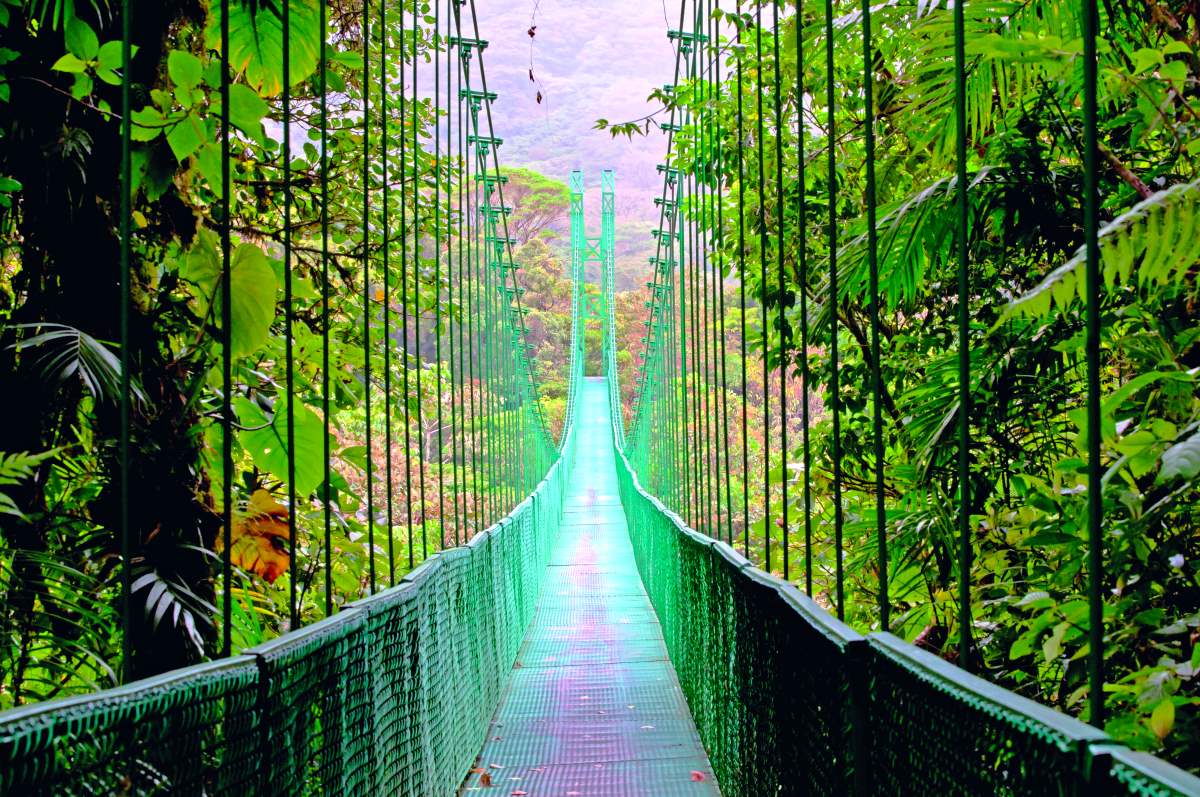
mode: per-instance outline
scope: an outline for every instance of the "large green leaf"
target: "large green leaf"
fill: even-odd
[[[280,399],[272,417],[268,417],[258,405],[244,398],[237,398],[234,403],[240,424],[245,428],[237,434],[239,442],[247,450],[258,467],[286,483],[288,478],[287,411],[285,400]],[[294,436],[295,442],[295,486],[298,496],[307,496],[324,480],[323,450],[323,424],[319,416],[305,405],[297,402],[295,406]]]
[[[265,255],[255,244],[243,243],[235,248],[231,256],[230,273],[232,338],[231,351],[234,357],[243,357],[256,351],[266,342],[275,312],[277,285],[274,273]],[[222,269],[217,237],[212,231],[203,229],[184,261],[183,276],[198,287],[197,312],[207,316],[215,298],[215,310],[211,322],[220,325],[219,283]]]
[[[1196,432],[1186,439],[1177,442],[1164,452],[1162,456],[1162,466],[1158,476],[1159,482],[1167,482],[1178,478],[1187,479],[1193,479],[1200,474],[1200,432]]]
[[[245,0],[233,0],[230,5],[230,62],[236,72],[245,74],[246,82],[264,96],[274,96],[282,91],[283,81],[282,46],[282,21],[277,11],[261,3],[256,11]],[[291,81],[293,85],[306,79],[317,69],[323,32],[319,30],[319,14],[317,0],[289,0],[291,5],[290,18],[291,34],[290,39]],[[220,7],[213,3],[205,34],[208,47],[220,52]]]

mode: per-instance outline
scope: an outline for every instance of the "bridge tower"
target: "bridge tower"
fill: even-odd
[[[615,172],[610,169],[601,172],[602,203],[601,208],[601,235],[597,237],[587,236],[584,205],[584,179],[582,170],[572,170],[569,181],[570,193],[571,265],[574,304],[578,311],[575,316],[584,322],[597,321],[607,326],[614,293],[615,235]],[[601,264],[599,292],[591,295],[586,290],[586,266],[594,261]],[[608,329],[604,330],[603,356],[608,356]],[[583,346],[583,330],[572,330],[580,333],[575,339]]]

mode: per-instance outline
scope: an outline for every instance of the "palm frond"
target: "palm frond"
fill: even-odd
[[[956,177],[947,177],[926,185],[900,201],[879,207],[876,225],[881,298],[886,306],[896,310],[917,298],[922,291],[928,272],[947,258],[954,246],[956,211]],[[860,218],[850,229],[838,251],[839,300],[866,295],[868,282],[867,259],[868,237],[865,222]],[[1003,170],[996,167],[984,167],[969,176],[968,195],[970,218],[975,220],[985,213],[997,195],[992,189],[1003,183]],[[814,297],[817,303],[813,316],[816,326],[828,321],[828,280],[816,286]],[[982,228],[972,222],[969,226],[969,236]],[[818,269],[817,273],[825,275],[825,270]]]
[[[121,390],[121,361],[105,344],[77,328],[63,324],[43,322],[14,325],[15,328],[39,331],[9,347],[18,352],[33,351],[34,362],[46,379],[56,383],[64,383],[73,378],[81,381],[85,389],[98,401],[115,401]],[[139,385],[134,382],[131,386],[133,398],[144,403],[145,398]]]

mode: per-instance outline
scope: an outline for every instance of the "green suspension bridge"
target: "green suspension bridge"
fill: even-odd
[[[835,174],[834,81],[826,80],[830,117],[822,134],[781,104],[781,47],[802,37],[778,35],[780,3],[730,8],[712,0],[683,0],[676,28],[664,32],[676,55],[674,81],[660,92],[704,101],[672,107],[659,126],[668,139],[640,359],[623,372],[615,296],[615,174],[602,172],[600,236],[588,235],[582,172],[570,175],[570,368],[561,431],[547,418],[516,247],[484,62],[487,49],[472,0],[362,3],[359,93],[330,82],[330,40],[298,41],[299,15],[287,1],[276,12],[282,58],[279,181],[286,234],[279,241],[283,341],[270,389],[247,390],[238,342],[247,321],[238,277],[249,235],[233,221],[246,197],[235,168],[246,132],[230,0],[215,0],[215,114],[212,332],[219,341],[215,505],[222,516],[211,578],[215,614],[210,659],[163,672],[137,648],[155,601],[150,554],[136,514],[138,369],[130,344],[138,311],[130,280],[138,261],[134,156],[143,131],[128,69],[122,70],[120,513],[124,660],[120,687],[17,707],[0,715],[0,795],[444,795],[1139,794],[1200,794],[1200,779],[1112,741],[1103,731],[1007,691],[889,633],[888,556],[884,527],[881,401],[873,404],[880,535],[878,631],[862,634],[844,622],[839,418],[838,314],[810,305],[808,287],[820,279],[838,296],[837,181],[819,207],[784,192],[785,147],[802,170],[820,160]],[[248,456],[237,431],[271,428],[282,451],[273,553],[295,563],[299,548],[319,552],[310,584],[325,606],[319,619],[304,611],[301,577],[288,578],[289,631],[273,639],[244,645],[239,586],[258,561],[237,531],[258,516],[240,475]],[[784,346],[802,352],[800,381],[808,392],[810,332],[831,325],[829,415],[833,427],[834,591],[826,606],[813,599],[816,511],[810,511],[810,408],[775,371]],[[789,452],[789,426],[747,428],[747,371],[761,366],[766,418],[801,416],[802,477],[751,471],[748,437]],[[836,29],[832,4],[807,12],[825,32],[826,54],[788,53],[811,71],[832,70],[835,44],[871,53],[871,6]],[[355,489],[370,556],[363,597],[337,598],[345,507]],[[350,485],[337,468],[336,403],[350,394],[366,416],[362,484]],[[960,272],[961,506],[969,503],[966,246]],[[872,69],[864,68],[867,182],[870,294],[880,310],[874,217]],[[1101,544],[1091,546],[1091,694],[1102,694]],[[316,53],[317,104],[293,103],[290,71],[297,48]],[[1098,291],[1096,164],[1084,192],[1090,298]],[[747,303],[746,285],[783,286],[785,268],[806,286],[789,301]],[[826,240],[781,246],[782,227],[824,213]],[[967,222],[966,134],[960,101],[956,195],[964,239]],[[959,602],[960,662],[971,663],[971,594],[964,578]],[[600,326],[602,372],[585,376],[587,324]],[[316,150],[316,181],[294,174],[290,154],[308,145]],[[130,63],[136,2],[124,1],[120,64]],[[963,3],[955,3],[958,92],[965,86]],[[713,111],[728,80],[739,86],[736,118]],[[879,311],[867,333],[876,368],[864,377],[879,391]],[[339,347],[330,335],[342,318],[356,327],[355,347]],[[962,572],[971,558],[967,512],[960,513]],[[362,204],[338,207],[329,198],[349,185]],[[326,31],[330,5],[303,5]],[[751,480],[762,480],[765,507],[751,507]],[[729,274],[740,275],[736,306],[726,307]],[[799,302],[801,326],[793,332],[781,314]],[[588,296],[588,264],[600,263],[598,292]],[[1091,22],[1083,46],[1094,64],[1097,33]],[[340,280],[355,287],[354,303],[330,290]],[[819,276],[805,247],[829,253]],[[319,473],[299,454],[314,439]],[[1094,151],[1095,66],[1088,85]],[[773,198],[748,204],[747,183]],[[318,375],[313,395],[299,389],[304,374]],[[1101,508],[1093,504],[1091,532],[1098,541]],[[765,520],[752,548],[752,514]],[[741,236],[728,260],[727,231]],[[743,86],[758,107],[742,108]],[[802,542],[802,564],[787,553]]]

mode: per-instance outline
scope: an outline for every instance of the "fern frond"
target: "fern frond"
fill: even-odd
[[[1188,269],[1200,261],[1200,180],[1174,185],[1143,200],[1099,230],[1102,277],[1108,290],[1134,281],[1139,289],[1182,281]],[[1015,315],[1045,319],[1054,312],[1065,313],[1077,298],[1084,299],[1086,283],[1083,269],[1086,254],[1082,246],[1069,260],[1053,270],[1034,288],[1012,302],[1001,315],[997,326]]]

